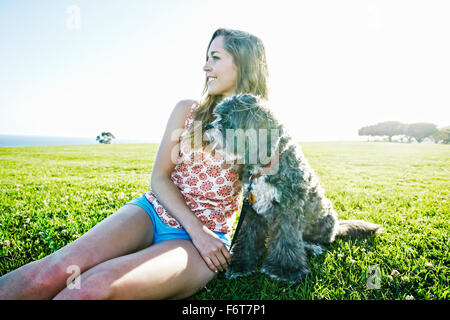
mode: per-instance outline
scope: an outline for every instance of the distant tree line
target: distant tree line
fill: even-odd
[[[432,123],[418,123],[406,124],[395,121],[386,121],[374,125],[362,127],[358,131],[358,136],[369,136],[388,137],[388,139],[391,143],[393,136],[403,136],[407,137],[408,141],[411,142],[413,138],[419,143],[428,138],[433,139],[435,143],[443,143],[447,144],[450,143],[450,127],[438,129],[436,125]]]
[[[102,132],[101,135],[100,135],[96,137],[96,141],[97,141],[101,144],[111,144],[112,140],[115,139],[114,135],[112,133],[108,132]]]

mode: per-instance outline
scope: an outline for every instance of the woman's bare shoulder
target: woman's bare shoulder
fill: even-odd
[[[190,108],[194,103],[198,103],[194,100],[190,99],[184,99],[186,100],[182,100],[177,103],[177,106],[181,108],[185,108],[190,109]]]
[[[182,100],[177,103],[173,109],[169,118],[167,127],[168,126],[172,131],[174,128],[184,128],[185,124],[185,121],[188,116],[191,109],[191,106],[197,101],[193,100],[187,99],[186,100]]]
[[[191,107],[197,101],[190,99],[180,100],[176,105],[175,108],[176,113],[186,116],[189,112]]]

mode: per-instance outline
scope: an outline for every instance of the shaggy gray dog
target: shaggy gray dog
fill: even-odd
[[[211,143],[212,149],[221,150],[226,156],[227,161],[234,163],[243,180],[248,205],[246,215],[236,241],[232,249],[232,259],[225,276],[229,279],[250,274],[257,270],[258,263],[267,246],[267,253],[260,271],[273,279],[299,283],[308,273],[307,254],[322,254],[322,246],[333,242],[337,235],[347,236],[368,235],[378,231],[381,226],[358,220],[339,221],[330,199],[326,198],[317,178],[300,149],[292,140],[284,128],[275,118],[272,113],[265,105],[265,101],[249,94],[241,94],[223,100],[213,111],[216,120],[206,126],[205,136]]]

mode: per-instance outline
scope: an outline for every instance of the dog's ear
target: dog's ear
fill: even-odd
[[[257,108],[254,108],[261,114],[259,122],[258,120],[258,128],[262,135],[266,135],[265,143],[266,143],[267,156],[272,159],[278,155],[281,151],[282,146],[280,146],[281,139],[285,133],[284,128],[275,117],[273,113],[267,105],[264,100],[259,100],[259,104]]]
[[[252,94],[246,93],[247,94],[242,94],[235,96],[236,98],[239,102],[250,106],[251,105],[256,105],[258,102],[259,98],[256,96]]]
[[[216,115],[219,114],[219,115],[224,114],[225,110],[227,107],[229,103],[228,99],[226,99],[215,106],[212,112]]]
[[[282,132],[279,128],[273,128],[269,127],[266,129],[259,129],[258,140],[260,153],[259,155],[261,159],[264,158],[273,160],[277,156],[281,153],[280,144]]]

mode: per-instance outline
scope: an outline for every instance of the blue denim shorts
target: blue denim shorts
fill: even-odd
[[[131,204],[139,206],[147,212],[152,220],[154,229],[154,237],[153,244],[164,241],[172,239],[191,239],[189,235],[185,229],[181,229],[175,228],[165,224],[159,217],[155,210],[153,206],[143,194],[141,197],[135,198],[126,204]],[[221,232],[213,231],[224,243],[229,249],[231,244],[229,234]]]

